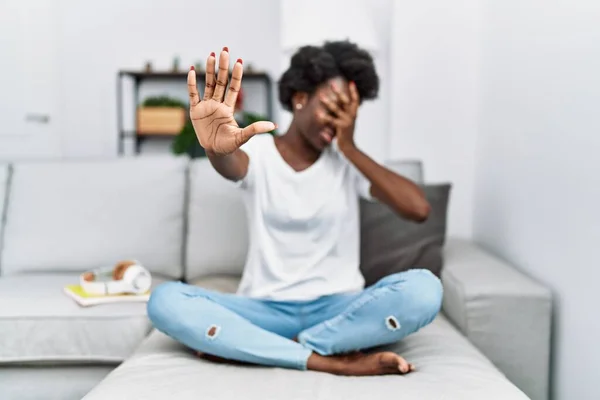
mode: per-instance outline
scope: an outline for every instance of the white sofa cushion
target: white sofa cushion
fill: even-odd
[[[398,159],[396,160],[389,160],[384,163],[386,167],[410,180],[414,181],[416,183],[421,184],[425,183],[424,171],[422,162],[418,160],[412,160]]]
[[[3,400],[17,399],[22,400],[77,400],[82,398],[115,368],[114,364],[66,365],[47,367],[2,366],[0,373],[0,391]]]
[[[190,184],[188,222],[188,232],[186,246],[186,259],[185,276],[187,280],[191,280],[216,273],[221,274],[241,274],[244,264],[248,247],[248,233],[246,212],[240,191],[233,183],[228,181],[217,173],[207,159],[197,159],[192,162],[190,168]]]
[[[82,307],[63,293],[64,285],[78,283],[78,274],[25,274],[0,277],[0,364],[23,364],[90,362],[121,362],[129,356],[151,329],[151,323],[147,317],[145,303],[104,304],[96,306]],[[153,285],[159,284],[162,280],[155,279]]]
[[[547,399],[550,387],[551,333],[553,309],[553,298],[551,290],[520,271],[512,265],[484,247],[468,240],[451,237],[447,242],[444,251],[444,266],[442,272],[442,279],[444,290],[443,308],[445,313],[460,331],[513,382],[519,387],[532,399]]]
[[[241,276],[237,275],[212,275],[195,279],[189,282],[190,284],[215,291],[223,293],[236,293],[239,286],[241,280]]]
[[[446,320],[441,314],[432,324],[388,349],[399,353],[416,366],[417,371],[404,376],[345,377],[315,372],[217,364],[200,359],[191,351],[155,329],[139,348],[134,355],[114,370],[97,386],[85,396],[84,400],[124,399],[137,398],[149,400],[170,398],[240,399],[343,399],[394,398],[427,400],[450,399],[473,400],[524,400],[528,399],[519,389],[512,384]]]
[[[89,161],[28,162],[18,163],[13,166],[2,261],[3,274],[37,271],[78,271],[113,264],[123,258],[136,258],[154,273],[176,278],[182,277],[184,209],[187,158],[179,157],[143,157]]]

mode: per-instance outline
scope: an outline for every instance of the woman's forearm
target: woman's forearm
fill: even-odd
[[[207,156],[213,167],[220,175],[229,180],[236,181],[243,179],[246,175],[248,170],[249,158],[247,154],[242,149],[236,149],[233,153],[225,155],[217,155],[211,152],[207,151]]]
[[[430,211],[430,206],[421,188],[413,182],[399,175],[385,167],[379,164],[355,146],[350,146],[342,150],[346,158],[371,182],[371,195],[387,205],[404,217],[417,222],[422,222],[427,219]]]

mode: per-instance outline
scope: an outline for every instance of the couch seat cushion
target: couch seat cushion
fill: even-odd
[[[190,284],[198,286],[207,289],[225,293],[235,293],[238,287],[241,280],[241,276],[237,275],[217,274],[219,275],[213,275],[200,278],[190,281]]]
[[[142,398],[147,400],[168,398],[187,399],[203,398],[216,400],[253,399],[339,399],[394,398],[426,400],[450,399],[473,400],[527,400],[526,396],[506,379],[503,375],[462,336],[456,331],[444,317],[440,316],[436,321],[416,334],[391,347],[416,365],[417,371],[406,376],[354,377],[342,377],[323,373],[248,366],[244,367],[212,363],[199,358],[170,338],[155,330],[149,336],[134,355],[114,370],[83,399],[85,400]]]
[[[92,364],[88,365],[18,366],[0,365],[0,392],[2,400],[79,400],[103,379],[116,366],[113,364]]]
[[[146,315],[146,303],[135,303],[106,304],[88,307],[81,307],[63,293],[63,287],[67,284],[78,283],[78,274],[49,275],[37,274],[0,277],[0,363],[24,363],[31,364],[65,362],[120,362],[129,356],[151,330],[151,324]],[[161,281],[154,277],[155,285]]]
[[[448,399],[475,400],[497,400],[528,399],[525,395],[512,384],[464,337],[448,322],[444,315],[440,315],[432,324],[395,345],[387,348],[402,355],[417,367],[417,372],[404,376],[363,377],[359,378],[334,376],[330,374],[248,366],[244,367],[213,363],[197,358],[191,351],[155,329],[130,358],[118,367],[101,383],[86,396],[84,400],[143,398],[147,400],[168,398],[187,399],[205,398],[218,400],[251,399],[339,399],[394,398],[428,400]],[[234,276],[214,276],[190,282],[209,289],[229,292],[235,290],[239,279]]]

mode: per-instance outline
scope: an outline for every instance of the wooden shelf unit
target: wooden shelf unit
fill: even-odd
[[[134,140],[135,154],[139,153],[140,146],[143,141],[152,138],[173,138],[177,134],[162,134],[158,133],[146,134],[142,134],[136,131],[137,127],[137,109],[139,105],[139,89],[141,84],[147,81],[171,81],[176,85],[186,84],[187,76],[187,71],[178,72],[162,71],[151,72],[130,70],[122,70],[118,72],[117,83],[117,112],[118,134],[118,154],[123,156],[125,148],[125,140]],[[133,98],[135,115],[134,130],[125,130],[123,126],[123,86],[122,82],[125,77],[133,80]],[[269,75],[263,72],[245,71],[243,77],[244,82],[257,82],[261,83],[265,86],[267,98],[267,117],[272,121],[274,112],[273,105],[273,101],[272,81]],[[205,71],[196,71],[197,81],[200,89],[204,84],[205,80]]]

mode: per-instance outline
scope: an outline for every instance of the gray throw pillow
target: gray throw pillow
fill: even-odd
[[[360,206],[361,214],[361,271],[368,287],[380,279],[391,274],[408,270],[414,268],[421,268],[431,270],[439,278],[443,264],[443,247],[445,242],[448,206],[451,188],[451,184],[430,185],[421,185],[431,206],[431,210],[428,220],[422,223],[412,222],[402,218],[383,203],[361,200]]]

